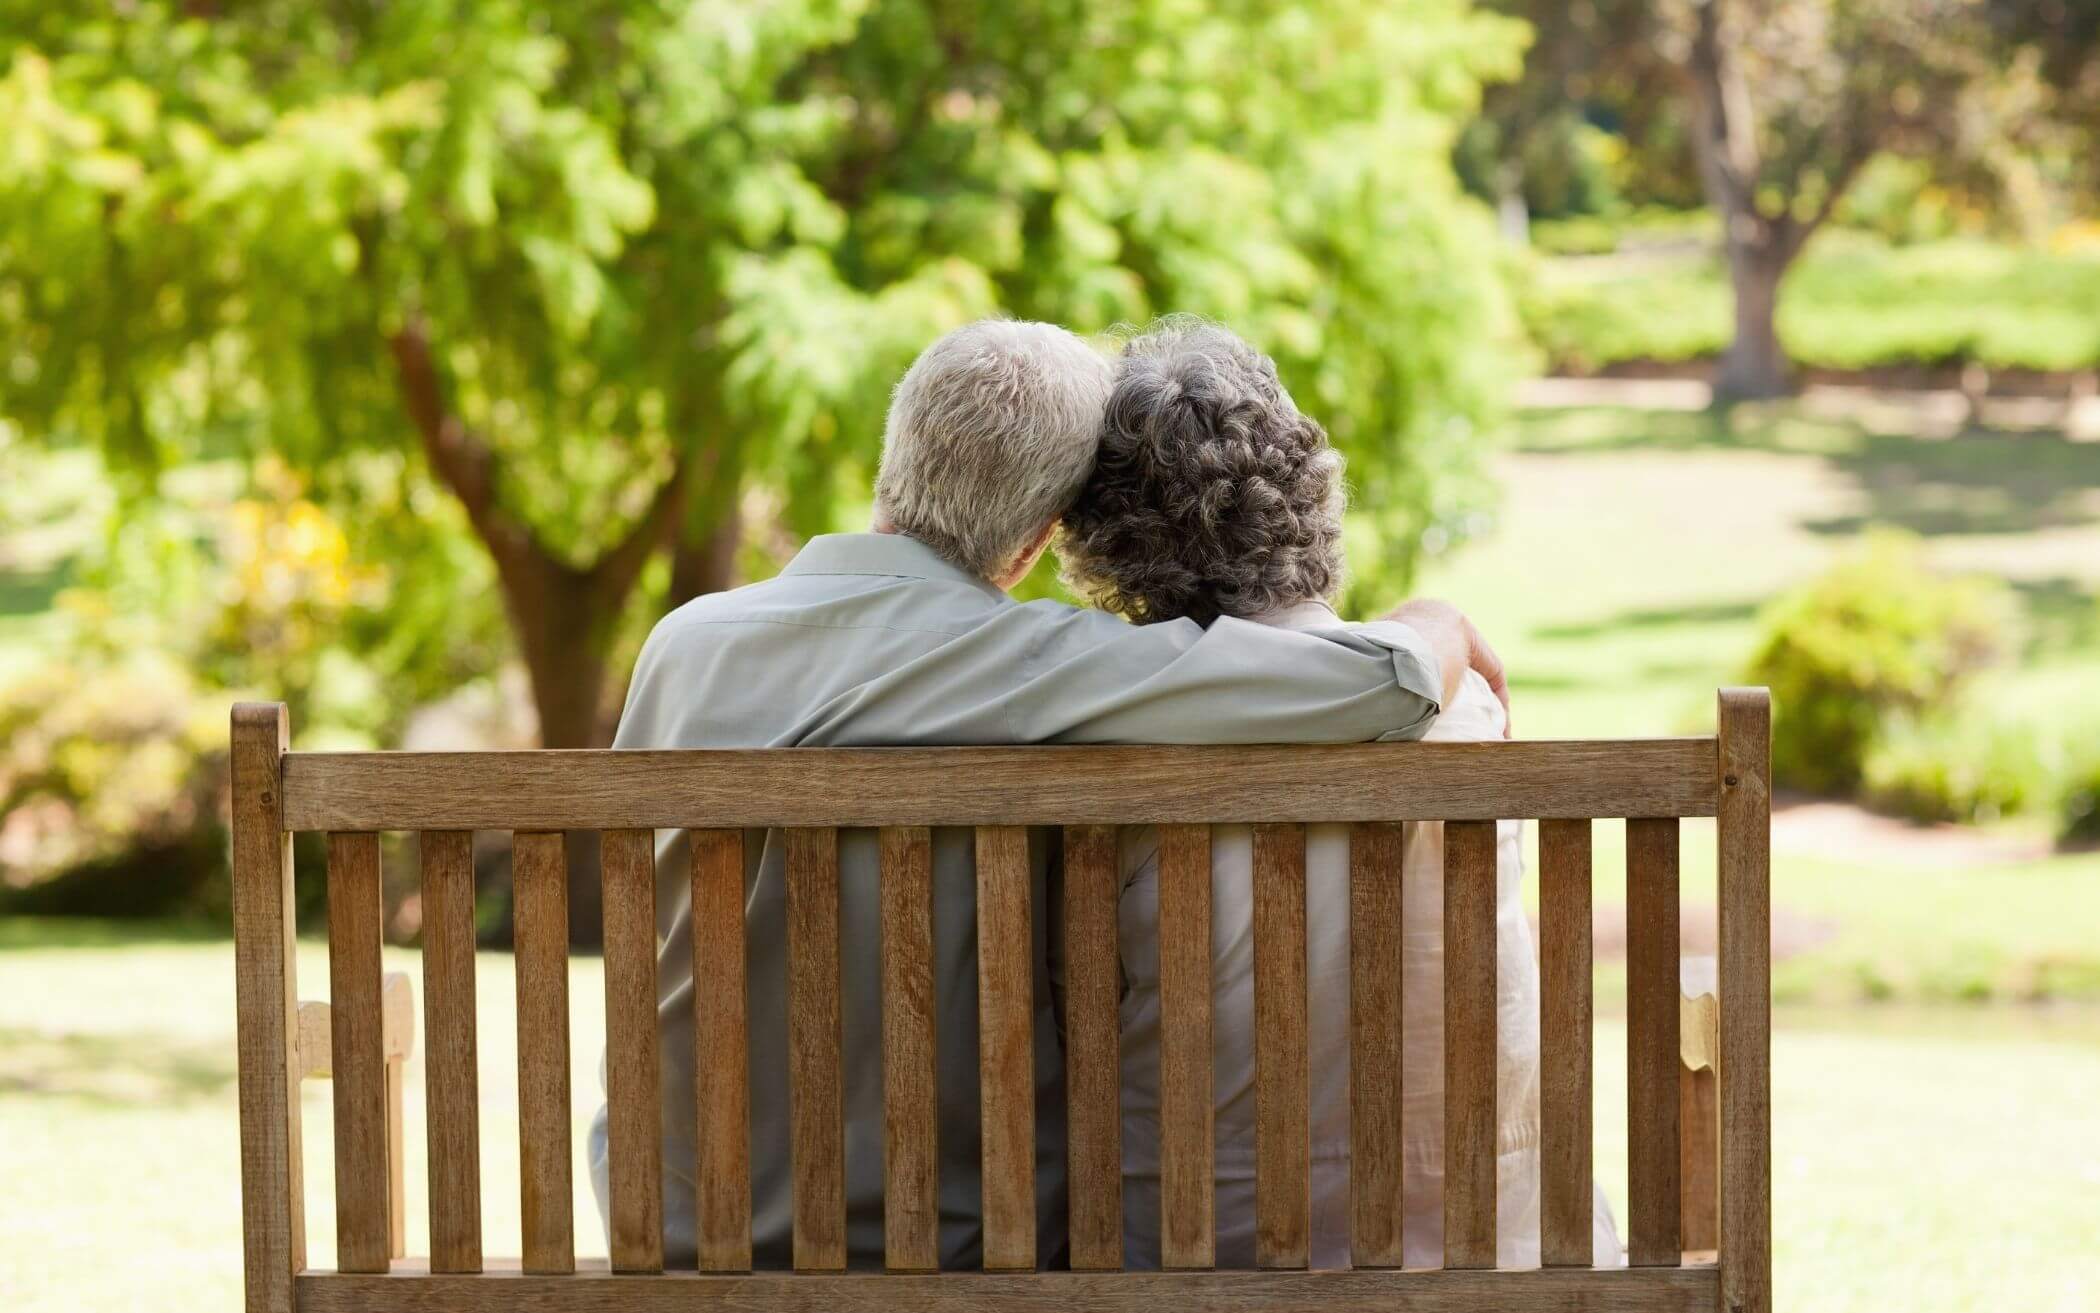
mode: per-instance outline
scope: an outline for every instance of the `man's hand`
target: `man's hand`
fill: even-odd
[[[1440,660],[1443,685],[1443,705],[1448,707],[1456,697],[1464,671],[1470,668],[1480,673],[1502,704],[1505,712],[1505,737],[1512,735],[1508,726],[1509,700],[1505,669],[1498,655],[1469,619],[1451,603],[1430,599],[1417,599],[1402,604],[1384,618],[1406,624],[1424,637]]]

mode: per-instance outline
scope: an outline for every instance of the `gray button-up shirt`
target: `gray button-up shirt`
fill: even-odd
[[[1437,713],[1441,686],[1437,660],[1416,632],[1396,622],[1296,632],[1225,618],[1206,629],[1187,621],[1133,627],[1112,616],[1046,601],[1021,604],[904,535],[844,534],[813,539],[776,579],[691,601],[659,622],[639,657],[615,745],[627,749],[1006,744],[1046,742],[1235,743],[1419,738]],[[935,830],[933,863],[941,1246],[944,1267],[976,1266],[981,1256],[974,855],[968,830]],[[747,840],[747,933],[754,1262],[765,1268],[791,1262],[784,843],[777,832]],[[878,848],[873,830],[840,831],[847,1235],[852,1263],[879,1267],[883,1251],[882,1110]],[[689,869],[682,834],[661,844],[657,889],[666,1256],[673,1267],[696,1261],[696,1137]],[[1046,842],[1033,840],[1039,1258],[1053,1264],[1064,1253],[1065,1177],[1062,1058],[1047,978]],[[591,1136],[591,1168],[602,1212],[607,1198],[603,1109]]]

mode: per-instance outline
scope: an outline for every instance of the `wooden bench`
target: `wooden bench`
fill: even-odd
[[[1650,740],[1301,746],[337,754],[289,752],[285,709],[248,703],[233,710],[233,851],[246,1294],[250,1313],[453,1310],[1154,1309],[1669,1310],[1770,1311],[1768,699],[1763,689],[1723,690],[1716,736]],[[1303,824],[1352,822],[1352,943],[1398,945],[1397,821],[1446,820],[1446,1249],[1440,1270],[1400,1270],[1398,952],[1358,952],[1351,964],[1352,1268],[1310,1271]],[[985,1271],[930,1273],[936,1223],[927,826],[977,826]],[[1496,930],[1494,820],[1540,820],[1544,1267],[1495,1269]],[[1208,823],[1257,825],[1257,1271],[1213,1271]],[[795,1272],[751,1272],[742,914],[744,827],[787,828]],[[836,829],[881,826],[888,1273],[846,1273],[843,1242]],[[1161,825],[1163,1273],[1123,1273],[1121,1240],[1114,825]],[[472,830],[514,833],[523,1256],[503,1264],[482,1256],[474,1019]],[[696,1012],[700,1272],[662,1272],[652,834],[693,828],[694,955],[711,987]],[[612,1262],[593,1271],[573,1256],[564,829],[603,831]],[[1592,1091],[1591,822],[1627,818],[1630,1268],[1591,1269]],[[431,1231],[427,1263],[396,1261],[400,1195],[390,1185],[388,998],[380,967],[379,833],[419,832]],[[1023,825],[1064,826],[1071,1271],[1036,1271],[1028,878]],[[327,832],[338,1271],[306,1268],[297,1082],[319,1062],[303,1036],[292,957],[292,833]],[[1693,1005],[1680,998],[1678,821],[1718,816],[1719,945],[1713,991]]]

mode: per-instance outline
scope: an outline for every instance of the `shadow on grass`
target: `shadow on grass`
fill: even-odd
[[[2031,656],[2060,652],[2074,652],[2100,647],[2100,592],[2084,582],[2061,576],[2011,581],[2021,600],[2030,627],[2027,648]]]
[[[230,940],[230,928],[208,922],[152,919],[127,920],[81,917],[0,915],[0,952],[53,949],[96,949],[171,944],[190,944]]]
[[[1805,522],[1804,527],[1825,535],[1853,535],[1873,523],[1898,525],[1924,535],[1969,534],[2013,535],[2100,523],[2100,444],[2077,443],[2056,432],[2011,433],[1976,430],[1937,441],[1890,434],[1865,434],[1855,450],[1830,456],[1831,465],[1851,478],[1867,499],[1863,513]]]
[[[1948,437],[1870,428],[1854,419],[1806,415],[1789,410],[1671,412],[1608,407],[1531,412],[1518,432],[1517,449],[1528,454],[1573,456],[1618,452],[1698,452],[1747,451],[1820,458],[1857,488],[1865,502],[1860,513],[1803,522],[1809,531],[1832,536],[1853,536],[1871,524],[1893,524],[1921,534],[2013,535],[2100,523],[2100,443],[2075,442],[2059,429],[2000,429],[1973,425]]]
[[[237,1078],[233,1052],[224,1044],[183,1043],[149,1032],[117,1034],[49,1034],[32,1030],[0,1029],[0,1093],[80,1100],[108,1107],[161,1107],[217,1097],[229,1089]]]
[[[1690,604],[1667,608],[1636,608],[1594,620],[1533,627],[1531,637],[1547,640],[1583,640],[1633,629],[1650,629],[1684,625],[1731,623],[1753,618],[1764,601],[1760,598],[1717,603]]]

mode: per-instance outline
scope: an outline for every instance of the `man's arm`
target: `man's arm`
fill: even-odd
[[[1186,622],[1131,627],[1104,615],[1037,604],[1019,609],[1044,630],[1011,702],[1016,737],[1024,741],[1097,742],[1340,742],[1416,738],[1425,733],[1464,668],[1463,617],[1448,608],[1408,619],[1301,633],[1227,618],[1205,629]]]
[[[1385,618],[1413,627],[1437,656],[1443,675],[1442,704],[1448,707],[1456,698],[1463,674],[1469,669],[1480,673],[1503,707],[1505,723],[1502,737],[1511,737],[1507,722],[1510,706],[1505,669],[1498,655],[1468,618],[1450,603],[1429,599],[1419,599],[1402,604]]]

